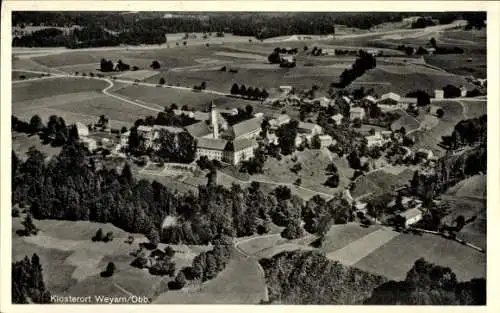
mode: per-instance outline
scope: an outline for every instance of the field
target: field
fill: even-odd
[[[12,96],[13,108],[15,108],[17,102],[19,102],[64,94],[68,94],[91,91],[100,91],[109,85],[105,82],[100,80],[92,79],[83,80],[82,78],[52,78],[54,79],[49,79],[34,81],[28,81],[16,84],[12,86]]]
[[[466,114],[468,118],[479,117],[485,114],[487,114],[487,101],[475,100],[462,100],[460,101],[466,108]]]
[[[413,170],[409,169],[405,169],[397,174],[393,174],[385,170],[377,170],[370,173],[357,179],[355,183],[355,188],[351,191],[351,195],[355,198],[369,195],[370,194],[378,194],[391,191],[395,187],[404,185],[408,184],[413,176]]]
[[[279,161],[274,158],[268,158],[264,166],[264,174],[252,175],[252,179],[267,180],[278,182],[294,183],[297,178],[301,178],[301,187],[302,187],[329,194],[332,194],[342,189],[349,184],[353,171],[349,166],[345,159],[334,159],[330,161],[329,152],[324,150],[306,150],[293,153],[297,158],[297,162],[292,162],[292,156],[285,156]],[[326,167],[332,162],[336,163],[339,173],[340,182],[338,188],[330,188],[323,185],[329,177],[326,174]],[[303,169],[295,175],[290,169],[295,163],[300,163]]]
[[[413,265],[417,259],[423,257],[428,261],[443,266],[449,266],[457,276],[457,280],[467,280],[486,276],[486,255],[454,241],[448,240],[438,236],[425,234],[420,236],[405,234],[400,234],[358,262],[354,266],[367,271],[383,275],[390,279],[399,280],[403,280],[407,272]]]
[[[104,114],[111,120],[111,126],[115,128],[130,127],[136,120],[144,117],[150,115],[156,116],[157,112],[133,105],[108,96],[96,91],[82,91],[68,94],[61,94],[22,101],[14,101],[12,113],[17,117],[22,119],[29,120],[35,113],[39,115],[46,124],[51,115],[63,116],[67,124],[78,122],[87,124],[96,122],[99,115]],[[21,88],[15,90],[15,97],[22,92]]]
[[[417,131],[411,134],[416,140],[415,148],[423,148],[430,149],[436,156],[442,156],[445,150],[438,146],[442,139],[441,136],[451,135],[452,132],[456,124],[465,118],[462,106],[458,101],[448,100],[444,100],[442,101],[436,101],[432,104],[439,106],[443,109],[444,113],[443,117],[440,119],[438,124],[429,130]]]
[[[486,54],[472,54],[474,55],[466,54],[462,55],[440,55],[426,56],[425,59],[428,64],[437,67],[441,68],[449,72],[459,75],[463,75],[467,76],[471,75],[478,78],[487,78]]]
[[[428,94],[433,95],[435,89],[440,89],[449,84],[457,86],[464,85],[471,91],[474,86],[466,81],[463,77],[443,72],[428,70],[418,65],[418,69],[412,69],[417,65],[409,65],[405,66],[400,66],[398,70],[386,70],[383,66],[370,70],[352,83],[351,88],[358,88],[362,86],[366,88],[374,88],[378,96],[388,92],[394,92],[403,96],[410,92],[418,90],[426,91]]]
[[[266,298],[266,291],[264,274],[256,260],[246,257],[236,252],[236,256],[217,277],[199,286],[194,286],[177,291],[168,291],[159,295],[153,304],[257,304]]]
[[[48,157],[58,155],[61,150],[61,147],[53,147],[49,144],[45,145],[41,143],[40,138],[36,135],[32,136],[22,133],[16,133],[12,132],[12,149],[16,154],[19,158],[23,159],[28,158],[26,154],[29,150],[30,147],[35,147],[39,151],[43,153]]]
[[[35,220],[35,225],[41,230],[37,236],[27,237],[20,237],[14,232],[21,227],[21,218],[13,218],[13,227],[12,231],[13,241],[13,260],[19,260],[36,252],[40,257],[44,272],[44,279],[52,294],[61,295],[85,296],[92,295],[125,296],[131,294],[142,296],[155,297],[162,284],[166,284],[171,279],[152,275],[145,270],[141,270],[130,266],[134,258],[130,253],[138,248],[138,243],[146,241],[143,235],[133,234],[128,233],[109,224],[96,223],[83,221],[76,222],[49,220]],[[192,246],[172,245],[177,252],[173,259],[178,270],[185,266],[190,265],[194,257],[201,252],[208,250],[210,246]],[[106,233],[112,231],[115,239],[110,243],[92,242],[91,238],[99,227]],[[117,268],[112,278],[102,278],[99,273],[104,270],[108,262],[114,262]],[[124,242],[130,234],[136,238],[133,245]],[[159,248],[164,249],[166,245],[160,243]]]

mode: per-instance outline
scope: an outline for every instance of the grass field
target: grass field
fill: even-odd
[[[36,81],[27,81],[22,83],[16,84],[12,86],[12,101],[14,108],[16,102],[19,102],[28,100],[39,99],[63,94],[67,94],[91,91],[100,91],[109,85],[107,83],[101,80],[91,79],[84,80],[81,78],[55,78]]]
[[[345,224],[333,225],[325,236],[325,240],[322,245],[321,250],[326,253],[330,253],[336,251],[365,236],[381,228],[376,225],[369,227],[362,227],[356,223],[349,223]]]
[[[442,141],[442,136],[451,135],[452,132],[456,124],[465,118],[463,114],[463,108],[458,101],[445,100],[433,102],[433,104],[442,107],[444,114],[442,118],[440,119],[438,124],[429,130],[417,131],[411,134],[416,138],[415,148],[423,148],[430,149],[435,155],[439,156],[443,155],[444,151],[445,150],[437,145]]]
[[[15,116],[22,119],[29,120],[35,113],[39,115],[45,124],[51,115],[63,116],[67,124],[78,122],[87,123],[95,123],[98,117],[102,114],[106,115],[111,121],[111,126],[115,128],[130,127],[136,120],[144,117],[150,115],[156,116],[157,112],[133,105],[129,103],[116,99],[95,91],[86,91],[67,94],[62,94],[24,101],[14,102],[12,111]]]
[[[461,102],[466,108],[466,114],[468,118],[479,117],[485,114],[487,114],[487,101],[469,100],[461,100]]]
[[[413,176],[413,170],[407,169],[396,175],[389,173],[384,170],[378,170],[361,177],[356,181],[354,190],[350,194],[355,198],[365,195],[372,194],[378,194],[391,191],[393,188],[393,186],[400,186],[408,184]]]
[[[40,230],[39,235],[28,237],[20,237],[14,232],[22,228],[21,224],[22,218],[13,218],[12,238],[13,260],[19,260],[28,254],[29,258],[33,253],[37,253],[40,257],[43,268],[45,281],[52,294],[61,295],[86,296],[91,295],[125,296],[131,293],[138,296],[156,297],[162,280],[166,284],[170,278],[151,275],[146,271],[129,266],[134,258],[130,253],[138,248],[138,243],[147,241],[143,235],[128,233],[109,224],[81,221],[75,222],[51,220],[34,220],[35,224]],[[171,245],[176,252],[173,259],[178,270],[191,264],[194,257],[201,252],[210,249],[210,246],[197,246]],[[113,241],[107,243],[101,242],[92,242],[91,240],[98,228],[102,228],[104,233],[112,231],[114,235]],[[109,261],[116,264],[115,274],[110,278],[102,278],[99,273],[104,270]],[[134,244],[130,245],[124,241],[131,235],[135,238]],[[163,249],[167,246],[160,243],[159,248]]]
[[[482,54],[464,54],[440,55],[426,56],[425,59],[428,64],[441,68],[451,73],[459,75],[472,75],[478,78],[486,78],[487,68],[486,57],[486,53]]]
[[[474,278],[485,277],[486,273],[486,255],[454,241],[442,238],[438,236],[425,234],[421,236],[405,234],[401,234],[396,237],[355,264],[354,266],[364,270],[386,276],[387,278],[397,280],[403,280],[409,270],[417,259],[423,257],[428,261],[438,265],[450,267],[457,276],[458,280],[467,280]]]
[[[420,90],[426,91],[429,94],[433,95],[435,89],[440,89],[449,84],[457,86],[463,85],[469,89],[473,89],[473,85],[467,82],[464,77],[429,70],[419,71],[412,70],[413,65],[407,65],[408,70],[401,69],[397,72],[384,70],[383,67],[370,70],[362,76],[353,82],[351,88],[358,88],[362,86],[366,88],[374,88],[379,96],[388,92],[394,92],[404,96],[411,91]],[[378,85],[372,85],[376,83]]]
[[[32,72],[17,71],[13,70],[12,72],[12,76],[11,77],[12,81],[19,81],[26,80],[34,78],[38,78],[41,77],[41,74],[31,73]],[[22,78],[20,77],[24,77],[24,79]]]
[[[22,159],[28,158],[26,154],[29,150],[30,147],[35,147],[39,151],[43,153],[48,157],[55,156],[53,155],[58,155],[61,150],[61,147],[53,147],[48,144],[46,145],[42,144],[40,139],[37,135],[33,136],[29,136],[28,134],[20,133],[16,133],[12,132],[12,149],[16,154],[16,155]]]
[[[233,258],[223,271],[217,275],[217,277],[201,285],[200,288],[194,287],[191,289],[186,288],[178,291],[168,291],[159,295],[153,304],[257,304],[266,297],[264,275],[257,261],[243,256],[236,252],[237,255]]]
[[[336,164],[340,174],[339,176],[340,180],[338,188],[330,188],[323,185],[329,177],[326,174],[326,168],[331,162],[327,154],[320,150],[306,150],[302,151],[298,151],[293,154],[297,156],[297,163],[301,163],[302,169],[298,174],[295,174],[289,169],[296,163],[292,161],[292,156],[285,156],[279,161],[274,158],[268,158],[264,166],[264,173],[252,176],[257,179],[268,179],[277,182],[286,182],[293,183],[297,178],[301,178],[301,187],[302,187],[329,194],[333,194],[334,192],[342,189],[349,183],[349,179],[352,175],[353,171],[348,165],[345,159],[335,159],[332,161]]]

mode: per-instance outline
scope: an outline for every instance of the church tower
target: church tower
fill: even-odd
[[[217,113],[216,106],[213,100],[212,99],[211,114],[211,120],[213,133],[213,137],[214,139],[218,139],[219,137],[219,133],[217,117]]]

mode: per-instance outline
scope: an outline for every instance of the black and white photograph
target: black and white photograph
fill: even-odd
[[[2,163],[9,153],[8,172],[2,171],[2,186],[9,198],[2,198],[3,236],[10,244],[3,266],[12,265],[8,275],[11,304],[93,305],[98,304],[186,304],[487,306],[487,291],[487,106],[498,106],[498,90],[488,89],[488,38],[499,30],[488,28],[491,19],[488,10],[434,10],[430,1],[423,10],[379,11],[376,5],[367,5],[364,11],[337,11],[333,5],[312,11],[288,11],[284,1],[282,10],[177,10],[127,10],[125,5],[114,10],[44,10],[42,4],[35,10],[13,10],[6,17],[10,26],[2,35],[2,45],[9,44],[10,55],[4,56],[10,68],[9,102],[2,100],[2,131],[11,144],[2,146]]]

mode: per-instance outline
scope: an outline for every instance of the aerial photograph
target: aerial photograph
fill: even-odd
[[[487,12],[366,12],[78,11],[12,11],[11,48],[11,221],[12,260],[11,304],[244,304],[277,305],[486,305],[487,59]]]

